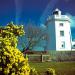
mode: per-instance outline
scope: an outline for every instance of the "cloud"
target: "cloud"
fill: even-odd
[[[70,17],[71,27],[74,27],[75,29],[75,16],[72,15],[68,13],[65,14]]]
[[[43,24],[41,24],[40,27],[45,28],[47,27]]]

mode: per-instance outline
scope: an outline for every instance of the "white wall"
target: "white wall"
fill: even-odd
[[[70,22],[66,20],[66,18],[63,19],[62,15],[59,19],[59,16],[58,18],[54,17],[56,18],[55,23],[55,27],[56,31],[55,29],[56,37],[56,50],[59,51],[64,51],[67,50],[65,51],[71,50],[71,35],[70,37],[71,33],[70,26]],[[65,48],[62,48],[61,46],[61,42],[64,41],[65,43]],[[64,30],[62,31],[64,31],[64,36],[60,36],[60,31]],[[60,26],[60,23],[63,23],[63,26]]]
[[[70,51],[71,50],[71,46],[72,40],[71,36],[70,23],[70,18],[69,17],[65,15],[61,15],[61,11],[58,9],[57,9],[53,12],[55,13],[51,16],[49,16],[49,18],[47,20],[48,24],[47,22],[47,33],[49,34],[49,38],[47,47],[48,51],[50,48],[50,50],[54,50],[54,49],[58,51]],[[60,36],[60,31],[64,31],[64,36]],[[63,26],[60,26],[60,23],[63,23]],[[64,45],[64,47],[62,47],[62,42]],[[56,12],[57,12],[57,13],[56,14]]]

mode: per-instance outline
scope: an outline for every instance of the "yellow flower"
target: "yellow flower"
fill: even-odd
[[[9,73],[9,69],[8,68],[4,68],[4,73],[5,75]]]
[[[57,75],[55,73],[55,69],[51,68],[47,68],[49,69],[47,71],[52,74],[55,75]]]
[[[26,75],[24,73],[20,73],[20,75]]]
[[[15,63],[16,66],[18,66],[18,63]]]
[[[10,74],[13,75],[15,75],[15,73]]]
[[[22,53],[17,49],[18,37],[19,36],[24,34],[23,26],[19,26],[12,24],[14,23],[10,23],[5,27],[4,28],[2,33],[0,33],[0,63],[4,64],[5,65],[0,65],[0,72],[1,72],[6,75],[10,75],[9,74],[11,71],[11,75],[29,75],[30,69],[30,67],[29,67],[27,58],[25,59]]]
[[[0,62],[1,64],[1,60],[0,58]]]
[[[0,66],[0,71],[2,71],[2,68]]]

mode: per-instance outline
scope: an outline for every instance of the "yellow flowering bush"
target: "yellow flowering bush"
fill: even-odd
[[[30,75],[38,75],[37,70],[36,72],[35,68],[31,68],[30,71]]]
[[[51,68],[48,68],[46,72],[46,75],[57,75],[55,73],[55,69]]]
[[[27,58],[25,59],[23,55],[17,48],[18,37],[23,35],[24,33],[23,26],[19,26],[12,24],[14,23],[9,23],[8,25],[2,28],[0,28],[0,75],[29,75],[30,71],[30,68],[28,63],[28,59]]]

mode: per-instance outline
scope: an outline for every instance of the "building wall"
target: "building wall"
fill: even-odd
[[[72,51],[75,51],[75,41],[72,41]]]
[[[71,50],[71,38],[70,34],[71,36],[70,23],[67,21],[61,21],[63,20],[59,21],[60,20],[56,21],[55,22],[55,26],[56,32],[55,30],[56,36],[56,48],[57,52],[59,50]],[[60,35],[60,31],[64,31],[64,36],[62,36]],[[60,23],[63,23],[63,26],[60,26]],[[65,46],[63,48],[62,46],[63,42]]]
[[[50,21],[49,23],[48,21],[47,27],[48,37],[49,35],[47,46],[47,50],[56,50],[56,39],[55,35],[56,37],[55,32],[55,22],[54,21]]]
[[[47,25],[47,31],[49,35],[48,43],[47,46],[47,50],[52,50],[63,51],[67,51],[71,50],[71,43],[72,41],[71,36],[70,23],[69,18],[65,15],[54,15],[50,17],[49,18]],[[60,36],[60,32],[64,31],[62,32],[64,32],[64,36]],[[63,26],[60,26],[61,23],[63,23]]]

